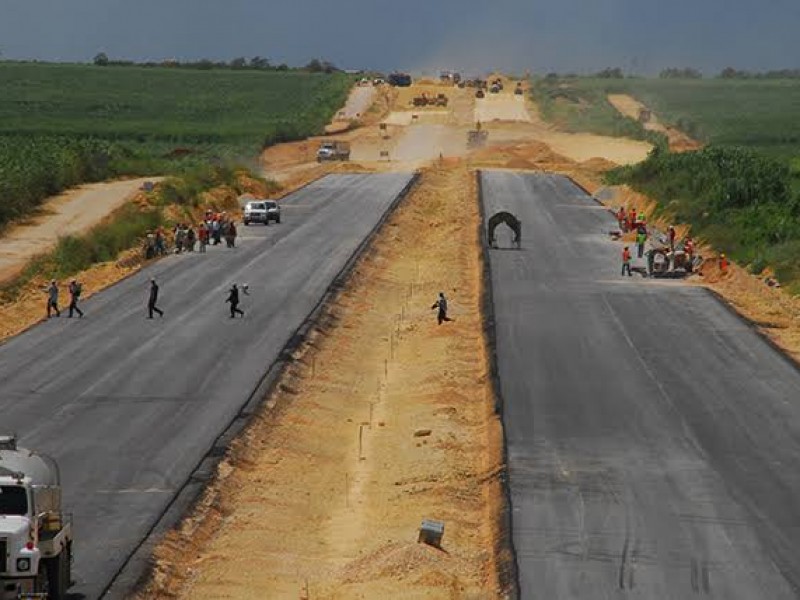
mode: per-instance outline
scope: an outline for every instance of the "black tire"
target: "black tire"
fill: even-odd
[[[245,219],[244,224],[245,226],[249,226],[249,221],[246,221]]]
[[[279,224],[281,223],[281,220],[279,216],[276,220],[276,223]]]
[[[34,581],[34,593],[42,594],[46,594],[48,598],[52,598],[50,591],[50,580],[51,560],[47,559],[41,559],[39,565],[39,569],[36,577]]]
[[[64,550],[56,557],[44,561],[47,565],[47,575],[49,587],[48,596],[48,600],[65,600],[69,583],[69,563],[68,550]]]

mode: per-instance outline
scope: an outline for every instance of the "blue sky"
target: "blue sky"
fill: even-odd
[[[756,70],[800,66],[800,0],[427,0],[297,0],[291,1],[213,0],[0,0],[0,52],[4,58],[74,61],[87,61],[102,50],[112,57],[138,60],[171,58],[186,59],[265,56],[274,61],[298,65],[318,56],[346,68],[406,69],[414,71],[450,68],[480,72],[494,67],[514,71],[591,71],[612,65],[643,73],[654,73],[667,66],[694,66],[712,74],[727,66]]]

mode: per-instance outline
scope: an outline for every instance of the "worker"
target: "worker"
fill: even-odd
[[[240,301],[239,296],[239,291],[235,282],[229,291],[229,295],[227,299],[226,298],[226,303],[230,303],[230,318],[235,318],[237,313],[244,317],[244,312],[240,309],[238,307]]]
[[[616,216],[618,221],[619,227],[623,233],[627,231],[627,216],[625,208],[621,206],[618,211]]]
[[[200,253],[205,253],[208,242],[209,235],[209,231],[205,222],[201,222],[198,227],[199,249]]]
[[[668,229],[668,234],[670,250],[674,252],[675,248],[675,241],[676,233],[675,229],[673,225],[670,225]]]
[[[46,289],[48,297],[47,302],[47,319],[51,318],[51,311],[55,310],[56,317],[60,317],[60,311],[58,307],[58,299],[59,289],[54,278]]]
[[[225,234],[226,244],[229,249],[235,247],[235,241],[237,234],[237,232],[234,221],[229,221],[225,229]]]
[[[438,308],[438,315],[437,317],[439,325],[447,321],[451,321],[451,319],[447,317],[448,304],[447,300],[443,292],[440,292],[437,301],[433,304],[431,308],[434,309]]]
[[[728,260],[725,254],[721,252],[719,259],[719,268],[721,273],[723,274],[727,273],[728,268],[729,264]]]
[[[684,250],[690,259],[690,261],[693,256],[694,250],[694,245],[693,241],[691,237],[687,237],[684,242],[683,247],[684,245]]]
[[[628,276],[632,276],[630,262],[631,264],[631,254],[628,246],[625,246],[622,253],[622,270],[621,275],[623,276],[627,273]]]
[[[154,278],[150,279],[150,290],[148,302],[148,318],[151,319],[153,318],[153,312],[157,312],[161,318],[164,316],[164,312],[156,306],[157,301],[158,299],[159,287]]]
[[[629,231],[634,229],[636,225],[637,221],[637,212],[635,207],[629,212],[628,219],[628,229]]]
[[[69,312],[68,317],[72,319],[73,312],[77,312],[81,319],[84,315],[83,311],[77,306],[77,304],[82,291],[82,286],[76,279],[72,279],[69,285],[68,289],[70,296]]]
[[[642,258],[644,254],[644,250],[647,237],[646,229],[641,226],[640,225],[637,231],[636,240],[638,257]]]

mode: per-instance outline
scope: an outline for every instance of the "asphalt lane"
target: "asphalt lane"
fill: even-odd
[[[215,440],[248,399],[289,338],[311,312],[338,273],[410,180],[407,174],[329,176],[284,199],[281,225],[239,227],[238,248],[210,247],[205,255],[197,253],[169,257],[84,302],[84,319],[52,319],[0,346],[0,429],[19,432],[22,445],[51,454],[61,466],[65,510],[75,513],[75,592],[89,598],[97,598]],[[243,297],[244,319],[230,319],[224,299],[231,282],[248,283],[251,295]],[[145,319],[150,277],[158,280],[164,319]]]
[[[658,282],[619,276],[621,245],[610,242],[606,232],[616,228],[613,218],[568,179],[559,176],[488,172],[481,174],[485,214],[507,209],[523,221],[523,249],[489,251],[496,324],[497,355],[507,440],[514,543],[522,598],[571,599],[642,598],[683,600],[696,597],[775,600],[800,597],[800,372],[708,291],[676,282]],[[510,234],[502,232],[500,242],[510,248]]]

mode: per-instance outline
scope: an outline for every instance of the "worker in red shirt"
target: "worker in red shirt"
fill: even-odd
[[[719,259],[719,268],[721,273],[723,274],[727,273],[729,262],[725,254],[721,253]]]
[[[622,232],[627,232],[627,216],[626,211],[624,207],[620,207],[617,213],[617,218],[620,228]]]
[[[628,246],[625,246],[622,253],[622,270],[621,275],[623,276],[627,273],[628,276],[632,276],[630,262],[631,264],[631,254]]]

